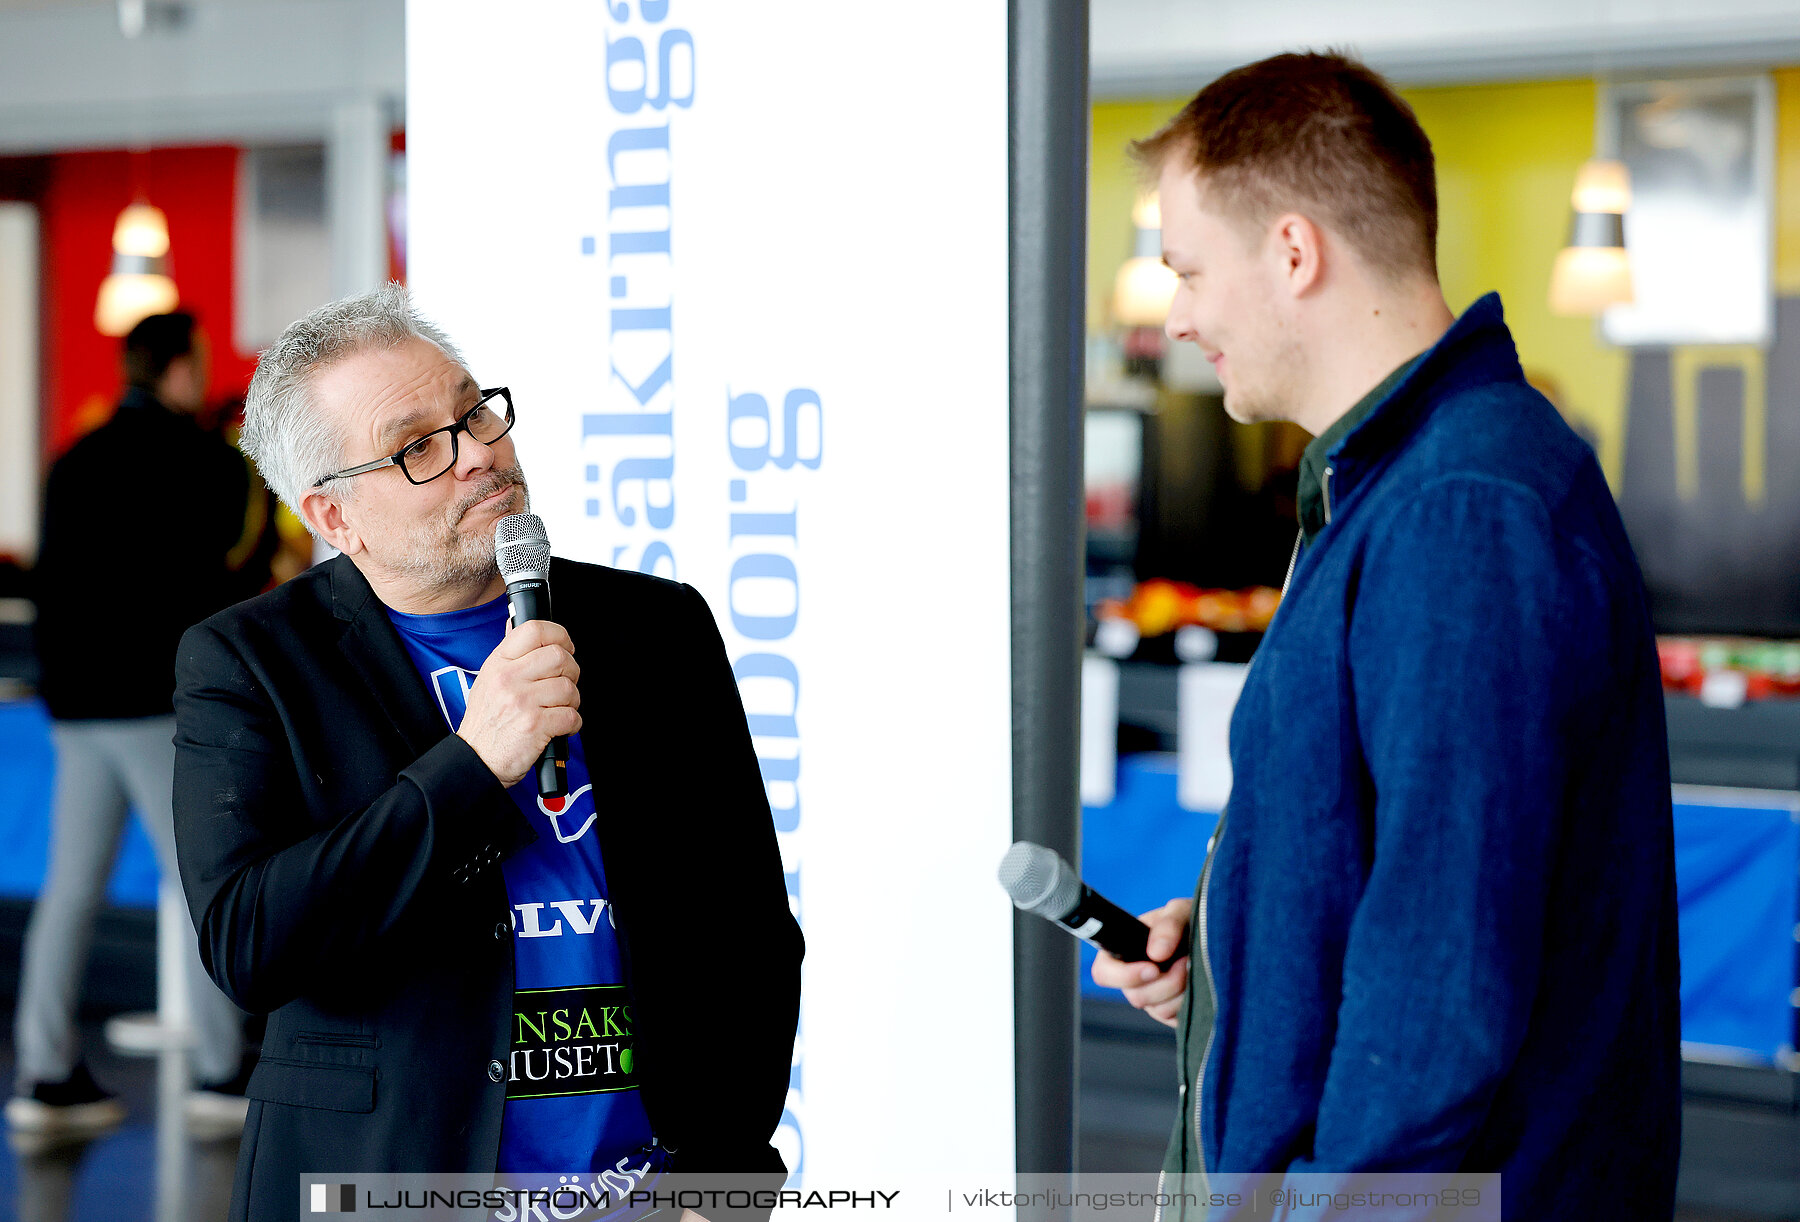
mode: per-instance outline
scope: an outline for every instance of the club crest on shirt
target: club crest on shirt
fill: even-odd
[[[546,816],[558,841],[567,845],[578,840],[595,824],[597,813],[590,783],[561,798],[537,797],[539,811]],[[565,830],[572,825],[573,831]]]
[[[433,670],[429,676],[436,699],[450,729],[454,732],[458,729],[467,709],[469,692],[476,673],[453,665]]]

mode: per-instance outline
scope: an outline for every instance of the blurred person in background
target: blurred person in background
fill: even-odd
[[[6,1121],[18,1133],[98,1132],[123,1120],[123,1104],[94,1080],[82,1056],[76,1020],[91,938],[130,807],[137,809],[166,879],[177,877],[172,808],[174,663],[177,643],[187,627],[252,592],[266,577],[237,566],[256,549],[245,541],[250,472],[241,454],[198,422],[206,400],[209,367],[206,336],[189,313],[146,317],[125,338],[121,360],[127,388],[113,418],[77,442],[52,466],[46,484],[40,556],[33,577],[42,696],[51,718],[57,768],[48,871],[25,935],[15,1030],[17,1065]],[[194,1038],[188,1120],[196,1135],[213,1136],[240,1130],[245,1112],[242,1015],[204,973],[189,929],[186,973]]]
[[[1230,729],[1233,788],[1192,902],[1179,898],[1151,916],[1150,960],[1173,956],[1186,926],[1198,961],[1126,964],[1101,953],[1092,975],[1178,1031],[1183,1102],[1164,1166],[1169,1173],[1500,1172],[1507,1219],[1670,1218],[1680,1130],[1678,965],[1669,762],[1658,662],[1640,573],[1595,455],[1526,381],[1496,295],[1453,317],[1436,278],[1436,176],[1430,143],[1407,104],[1373,71],[1340,55],[1280,55],[1221,76],[1136,152],[1159,178],[1164,260],[1179,276],[1165,331],[1215,364],[1234,420],[1294,420],[1316,436],[1300,462],[1300,538],[1284,599],[1251,665]]]

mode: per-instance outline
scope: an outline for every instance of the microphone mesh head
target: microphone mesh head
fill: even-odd
[[[532,578],[547,580],[551,552],[544,524],[536,514],[520,513],[503,516],[495,524],[496,561],[502,577],[508,582]]]
[[[1078,875],[1060,855],[1047,847],[1026,841],[1018,841],[1009,848],[999,867],[999,880],[1018,908],[1059,921],[1077,906],[1080,896],[1081,883]]]

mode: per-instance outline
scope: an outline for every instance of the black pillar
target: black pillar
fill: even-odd
[[[1079,867],[1079,677],[1083,631],[1083,373],[1088,130],[1088,0],[1009,0],[1009,83],[1012,723],[1014,836],[1050,846]],[[1015,1007],[1017,1170],[1024,1172],[1072,1172],[1075,1167],[1078,1033],[1077,942],[1041,918],[1015,915]]]

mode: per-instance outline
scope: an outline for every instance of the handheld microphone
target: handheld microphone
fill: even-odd
[[[1028,841],[1017,841],[1008,850],[999,866],[999,879],[1016,907],[1060,924],[1077,937],[1128,963],[1146,960],[1149,926],[1092,890],[1059,854],[1044,846]],[[1188,937],[1185,929],[1180,944],[1169,958],[1157,965],[1165,969],[1188,951]]]
[[[496,563],[506,584],[510,621],[515,627],[529,620],[552,620],[548,575],[551,553],[544,524],[536,514],[521,513],[502,516],[495,524]],[[538,792],[542,798],[565,796],[568,749],[566,738],[558,735],[547,744],[535,770]]]

